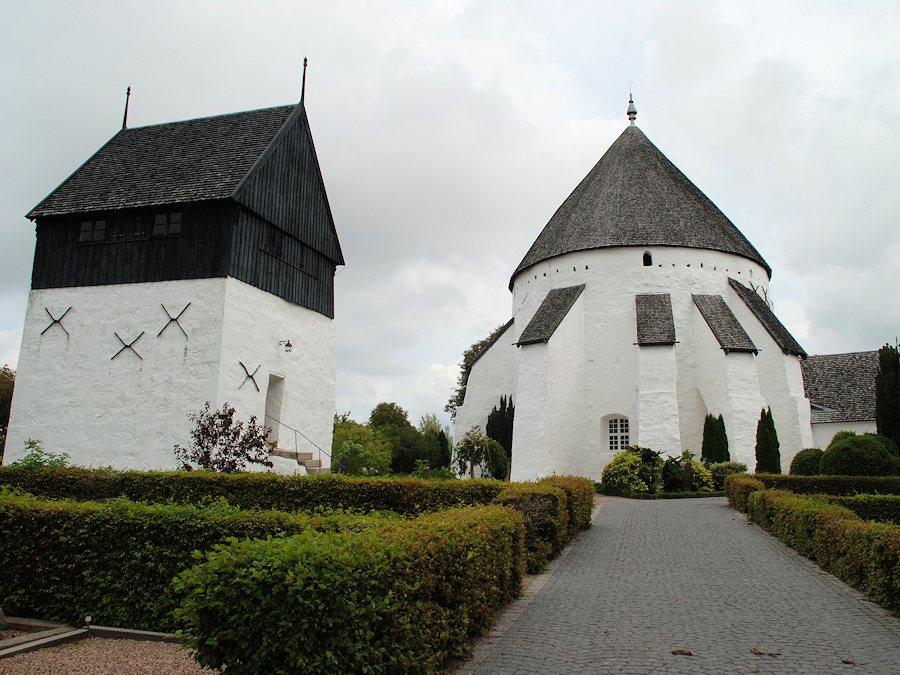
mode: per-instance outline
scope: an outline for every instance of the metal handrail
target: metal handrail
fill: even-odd
[[[296,460],[299,466],[301,463],[299,457],[299,442],[298,437],[301,437],[318,450],[319,454],[318,459],[321,463],[322,455],[323,454],[327,456],[330,466],[331,454],[323,449],[308,437],[301,431],[277,419],[270,415],[266,414],[265,418],[267,422],[270,420],[287,429],[294,432],[294,450],[297,455]]]

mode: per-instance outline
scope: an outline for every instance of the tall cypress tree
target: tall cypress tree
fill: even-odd
[[[756,446],[755,450],[757,463],[755,473],[766,473],[781,474],[781,468],[778,438],[770,408],[762,410],[757,429]]]
[[[896,443],[900,444],[900,355],[897,348],[887,344],[879,350],[879,366],[875,381],[876,405],[875,415],[877,432],[892,439]]]
[[[506,452],[508,459],[511,459],[512,439],[513,434],[514,412],[514,407],[511,397],[507,403],[507,397],[502,395],[499,408],[495,406],[489,415],[485,428],[485,435],[497,441],[503,447]]]
[[[725,422],[721,413],[718,417],[716,428],[717,447],[720,453],[720,459],[716,460],[719,462],[730,462],[730,456]]]
[[[713,463],[719,461],[713,457],[716,453],[716,428],[717,424],[716,419],[713,415],[708,413],[705,418],[704,422],[701,452],[701,461]]]

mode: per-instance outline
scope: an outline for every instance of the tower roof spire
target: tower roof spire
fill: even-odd
[[[627,111],[627,115],[631,125],[635,125],[635,121],[637,113],[637,110],[634,104],[633,99],[632,93],[630,91],[629,96],[629,103]]]

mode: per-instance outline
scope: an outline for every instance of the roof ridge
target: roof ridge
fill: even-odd
[[[265,111],[275,110],[293,107],[298,107],[298,104],[286,104],[284,105],[264,107],[251,110],[239,111],[215,115],[211,115],[159,123],[133,127],[129,127],[121,130],[126,132],[143,130],[183,124],[191,122],[219,119],[229,117],[259,113]]]

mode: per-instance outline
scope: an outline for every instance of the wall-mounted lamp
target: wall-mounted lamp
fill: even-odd
[[[284,347],[284,351],[288,353],[292,352],[293,348],[293,346],[290,341],[289,339],[287,340],[277,342],[279,346],[283,346]]]

